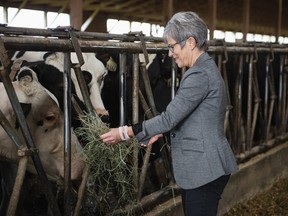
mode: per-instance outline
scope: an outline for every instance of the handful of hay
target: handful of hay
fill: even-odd
[[[81,118],[83,126],[75,131],[76,135],[81,137],[87,143],[83,149],[83,153],[85,157],[86,163],[89,169],[89,174],[88,183],[86,187],[86,194],[83,206],[86,215],[106,215],[129,204],[132,204],[136,202],[134,191],[132,171],[133,171],[133,165],[127,161],[132,158],[133,148],[139,148],[139,144],[136,139],[132,139],[128,142],[122,142],[112,145],[108,145],[102,142],[99,136],[109,130],[108,125],[102,122],[100,118],[91,114],[87,114]]]

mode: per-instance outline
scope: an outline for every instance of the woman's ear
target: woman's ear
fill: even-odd
[[[189,44],[191,47],[195,47],[196,45],[196,41],[194,37],[190,36],[188,39]]]

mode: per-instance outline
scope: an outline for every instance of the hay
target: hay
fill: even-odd
[[[134,147],[141,147],[136,139],[132,139],[128,142],[121,142],[117,144],[111,145],[104,144],[101,140],[99,136],[109,130],[109,126],[101,121],[100,118],[91,114],[88,114],[80,118],[84,126],[75,131],[76,135],[81,137],[87,143],[84,148],[83,151],[86,163],[89,169],[89,178],[86,188],[86,193],[84,203],[83,205],[84,215],[106,215],[111,213],[116,209],[124,208],[124,206],[134,204],[136,199],[134,192],[132,171],[133,167],[128,161],[131,157]]]
[[[271,188],[258,194],[245,202],[239,203],[229,210],[224,216],[251,216],[262,215],[281,216],[288,215],[288,179],[281,179],[275,183]]]

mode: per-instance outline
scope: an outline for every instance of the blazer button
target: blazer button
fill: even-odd
[[[175,133],[171,133],[171,137],[174,138],[176,137],[176,134]]]

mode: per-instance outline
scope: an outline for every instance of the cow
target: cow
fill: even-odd
[[[170,82],[172,67],[172,59],[166,54],[159,53],[159,54],[148,54],[149,63],[146,66],[146,68],[149,78],[157,112],[159,113],[164,111],[171,99],[171,82]],[[108,108],[110,117],[110,127],[119,127],[120,112],[119,111],[119,101],[120,96],[119,91],[119,54],[109,53],[103,53],[97,52],[97,58],[102,61],[108,70],[108,75],[105,77],[104,86],[101,94],[106,108]],[[169,148],[168,145],[163,146],[163,142],[159,142],[159,146],[158,144],[152,146],[152,153],[150,157],[149,171],[147,172],[150,176],[146,179],[152,184],[146,182],[144,187],[159,188],[168,183],[166,176],[162,174],[158,175],[161,172],[160,170],[164,165],[167,172],[166,175],[169,176],[169,160],[164,154],[168,155]],[[126,79],[125,94],[126,98],[125,105],[126,111],[125,120],[125,124],[132,124],[132,116],[133,112],[132,107],[132,93],[133,79],[132,81],[133,74],[132,55],[128,54],[127,55],[125,70]],[[146,93],[142,76],[139,74],[139,88],[145,97]],[[144,110],[140,106],[139,113],[139,122],[146,118]],[[142,158],[144,154],[145,150],[140,150],[138,163],[139,167],[143,164]],[[139,62],[145,62],[143,55],[139,54]],[[165,136],[164,138],[169,144],[169,136]],[[177,76],[180,75],[181,70],[177,69]],[[160,164],[160,169],[156,168],[157,164]],[[140,73],[141,74],[141,69],[139,67]],[[158,171],[158,174],[154,173]],[[144,189],[147,191],[150,189]]]
[[[42,85],[53,93],[57,98],[60,104],[61,109],[63,110],[63,81],[64,61],[64,53],[60,52],[38,52],[26,51],[24,52],[18,51],[11,57],[11,61],[20,60],[24,61],[21,66],[26,65],[32,68],[37,74],[39,81]],[[101,92],[103,85],[103,80],[107,73],[107,71],[102,62],[97,59],[94,53],[83,53],[84,64],[81,67],[82,72],[86,83],[92,105],[96,112],[102,119],[105,122],[109,122],[109,112],[105,108],[101,96]],[[80,103],[81,110],[87,111],[83,102],[84,102],[82,95],[73,67],[71,71],[72,89],[72,94],[78,103]],[[71,62],[76,63],[78,62],[76,53],[71,53]],[[75,127],[79,126],[78,123]],[[73,115],[77,117],[77,114]]]
[[[149,62],[146,66],[146,69],[148,74],[155,103],[156,108],[159,113],[164,111],[171,99],[171,67],[172,65],[171,58],[166,54],[159,53],[161,54],[148,54]],[[97,53],[97,57],[106,67],[108,71],[108,75],[105,77],[103,89],[101,93],[104,105],[109,111],[110,121],[110,127],[117,127],[119,124],[119,100],[115,99],[115,96],[120,97],[119,92],[119,58],[118,54],[113,54],[101,53]],[[125,71],[126,77],[126,110],[127,115],[124,120],[130,125],[132,121],[131,117],[132,115],[132,73],[133,64],[132,56],[128,54],[126,62],[127,63]],[[144,95],[146,94],[143,80],[141,74],[140,76],[139,88]],[[143,54],[139,54],[139,62],[145,62]],[[144,113],[140,113],[139,117],[142,118],[143,114]],[[177,73],[179,76],[180,72],[178,69]]]
[[[22,67],[19,72],[15,80],[12,84],[24,114],[35,145],[44,170],[49,180],[53,182],[57,182],[64,177],[64,115],[55,96],[41,85],[38,81],[36,73],[30,67]],[[9,197],[11,193],[14,182],[19,157],[17,153],[18,148],[2,127],[0,127],[0,156],[1,184],[2,188],[1,195],[0,215],[5,214]],[[72,129],[71,136],[71,180],[81,180],[85,165],[82,153],[82,147]],[[19,124],[14,113],[3,83],[0,83],[0,101],[1,99],[0,109],[12,127],[14,127],[18,133],[24,147],[24,140],[20,132]],[[33,175],[37,174],[35,166],[30,158],[27,165],[27,174]],[[31,193],[28,198],[32,200]]]
[[[20,103],[25,111],[27,123],[34,141],[38,150],[43,166],[48,178],[52,180],[56,180],[60,177],[64,177],[64,161],[63,157],[64,153],[64,148],[63,144],[64,138],[64,117],[63,113],[59,107],[59,104],[55,96],[52,94],[39,83],[35,72],[31,68],[23,67],[20,70],[16,80],[12,82],[16,94]],[[84,162],[81,153],[82,148],[75,134],[72,131],[71,138],[71,150],[72,154],[71,165],[71,179],[77,179],[81,178],[82,173],[84,166]],[[0,160],[8,161],[16,163],[18,162],[19,158],[17,154],[17,147],[9,137],[2,127],[0,129]],[[19,126],[17,126],[17,121],[3,83],[0,83],[1,101],[0,108],[3,113],[12,126],[19,130]],[[37,174],[32,161],[29,161],[27,169],[32,173]]]

